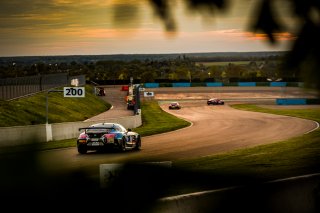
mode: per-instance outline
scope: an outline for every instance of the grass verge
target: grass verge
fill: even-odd
[[[272,144],[263,145],[247,149],[242,149],[222,154],[193,159],[173,161],[173,166],[178,169],[186,169],[198,172],[204,172],[207,174],[248,177],[252,180],[257,179],[267,180],[307,174],[309,173],[320,172],[319,163],[320,165],[320,130],[318,129],[310,133],[284,141],[276,142]],[[133,129],[143,136],[151,135],[171,131],[188,126],[190,123],[165,112],[160,107],[156,101],[147,101],[142,103],[142,112],[143,126]],[[308,119],[320,122],[320,109],[270,109],[259,107],[255,105],[233,105],[232,107],[241,110],[246,110],[265,113],[269,113],[292,116]],[[12,147],[9,148],[11,152],[22,150],[43,150],[59,148],[76,147],[75,138],[61,141],[54,141],[47,143],[42,143],[33,145]]]
[[[173,164],[176,169],[192,171],[198,173],[205,173],[207,177],[212,177],[209,182],[203,181],[205,188],[217,187],[214,182],[214,178],[220,177],[225,182],[237,184],[252,183],[256,181],[265,181],[320,172],[320,128],[310,133],[297,137],[283,141],[276,142],[272,144],[258,146],[251,148],[237,150],[221,154],[192,159],[174,161]],[[304,118],[320,122],[320,109],[270,109],[259,107],[255,105],[232,105],[235,109],[276,114]],[[231,178],[233,180],[226,181],[227,178]],[[183,193],[189,192],[185,190]]]
[[[235,151],[198,158],[183,160],[178,160],[171,162],[175,173],[171,176],[179,179],[170,181],[176,184],[167,191],[165,195],[173,195],[224,187],[228,187],[234,185],[249,184],[282,178],[320,172],[320,130],[318,129],[310,133],[284,141],[279,141],[272,144],[256,146],[252,148],[235,150]],[[142,103],[142,112],[143,126],[133,129],[143,136],[151,135],[174,130],[188,126],[190,123],[165,112],[160,107],[156,101],[147,101]],[[232,105],[235,109],[292,116],[308,119],[320,122],[320,109],[270,109],[259,107],[255,105]],[[16,152],[30,150],[43,150],[72,147],[76,146],[75,139],[69,139],[67,140],[23,146],[9,147],[7,152]]]
[[[190,122],[188,122],[182,119],[176,117],[162,110],[157,101],[144,101],[141,106],[142,112],[142,117],[143,125],[133,130],[139,133],[143,136],[152,135],[167,132],[183,128],[189,126],[190,126]]]
[[[0,100],[0,127],[4,127],[29,125],[42,124],[46,123],[46,98],[48,95],[48,117],[49,123],[55,123],[77,121],[81,121],[107,110],[111,107],[111,105],[96,97],[91,86],[88,85],[85,87],[86,93],[84,98],[64,98],[62,92],[47,93],[46,91],[30,96],[9,101]],[[58,88],[55,90],[63,90],[63,88]]]
[[[163,111],[160,107],[157,101],[143,101],[141,105],[143,125],[132,130],[141,134],[141,136],[145,136],[157,134],[175,130],[185,127],[189,126],[190,123],[182,119],[176,117]],[[2,152],[16,152],[28,150],[33,151],[38,151],[54,149],[61,148],[76,147],[76,138],[72,138],[74,139],[70,139],[58,141],[51,141],[47,143],[39,143],[35,144],[23,145],[12,147],[1,147]],[[87,109],[83,111],[84,116],[89,116],[91,112],[87,113]]]

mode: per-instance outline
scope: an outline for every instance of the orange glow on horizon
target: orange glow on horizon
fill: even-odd
[[[275,40],[282,41],[292,41],[297,39],[297,37],[292,34],[288,32],[283,32],[281,33],[273,33]],[[268,35],[263,33],[258,33],[248,32],[246,33],[247,37],[248,37],[253,40],[268,40]]]

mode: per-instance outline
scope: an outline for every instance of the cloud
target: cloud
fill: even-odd
[[[241,9],[235,10],[231,16],[216,16],[214,24],[207,23],[203,28],[203,17],[187,15],[179,3],[175,5],[178,29],[174,34],[166,33],[161,22],[153,16],[152,9],[146,0],[134,0],[130,1],[118,0],[28,0],[0,1],[0,44],[2,48],[0,55],[14,54],[15,50],[17,55],[25,54],[29,51],[29,55],[50,54],[66,54],[68,50],[71,54],[82,53],[94,53],[94,49],[100,53],[104,51],[107,53],[146,52],[168,51],[173,52],[179,52],[193,49],[197,52],[210,49],[235,49],[243,45],[248,49],[248,41],[251,49],[259,42],[265,39],[264,35],[251,33],[240,29],[247,19],[240,16],[247,6],[239,3]],[[288,33],[276,35],[281,40],[289,40],[295,38]]]

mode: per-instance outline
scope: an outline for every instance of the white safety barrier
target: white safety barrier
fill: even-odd
[[[115,118],[105,119],[96,121],[84,122],[74,122],[58,123],[35,125],[4,127],[0,127],[0,147],[4,147],[37,143],[68,139],[74,138],[78,137],[79,133],[79,128],[86,127],[92,124],[104,122],[109,122],[122,124],[126,128],[135,128],[142,125],[141,113],[138,115],[130,116]]]

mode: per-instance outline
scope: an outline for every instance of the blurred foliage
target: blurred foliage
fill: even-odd
[[[320,44],[319,40],[320,36],[320,1],[316,0],[307,0],[303,1],[299,0],[283,0],[282,2],[288,3],[290,6],[290,11],[293,19],[297,20],[295,24],[297,29],[298,29],[295,36],[297,38],[294,42],[286,58],[286,62],[284,68],[284,72],[295,72],[303,77],[307,87],[315,88],[320,91],[320,78],[318,69],[320,66]],[[278,8],[274,5],[280,0],[262,0],[258,1],[255,1],[255,7],[252,17],[256,17],[248,26],[251,31],[265,34],[268,39],[267,42],[276,45],[277,43],[277,33],[286,32],[288,27],[278,18],[280,8]],[[214,17],[216,11],[226,11],[234,2],[230,0],[183,0],[188,7],[189,10],[205,15],[209,13]],[[163,22],[167,31],[173,30],[176,23],[173,17],[174,8],[170,8],[169,0],[149,0],[154,9],[155,13]]]

